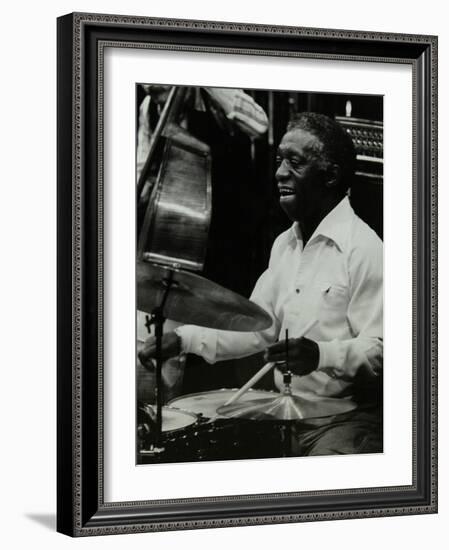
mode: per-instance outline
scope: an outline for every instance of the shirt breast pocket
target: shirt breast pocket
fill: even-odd
[[[326,282],[319,284],[320,298],[320,304],[322,309],[337,312],[345,316],[349,302],[349,291],[347,287],[339,284]]]

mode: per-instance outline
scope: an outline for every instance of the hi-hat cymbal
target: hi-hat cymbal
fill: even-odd
[[[256,331],[263,330],[271,326],[272,320],[268,313],[256,304],[233,292],[196,274],[190,272],[141,261],[137,265],[137,309],[150,313],[160,305],[171,277],[170,288],[163,309],[163,313],[165,317],[178,322],[225,330],[240,331]]]
[[[340,414],[347,412],[356,408],[356,404],[345,399],[331,398],[321,398],[300,396],[287,393],[282,393],[270,399],[260,399],[248,400],[244,402],[238,402],[217,408],[217,413],[222,416],[229,418],[239,418],[253,420],[278,421],[294,421],[318,418]]]

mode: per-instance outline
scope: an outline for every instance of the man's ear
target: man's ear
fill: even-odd
[[[326,184],[325,184],[327,188],[333,188],[339,185],[341,178],[341,170],[339,166],[337,164],[333,163],[334,164],[329,164],[327,168],[327,179]]]

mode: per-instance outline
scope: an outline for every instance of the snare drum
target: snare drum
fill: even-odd
[[[218,408],[222,406],[237,393],[238,389],[221,389],[184,395],[170,401],[168,405],[173,408],[189,411],[204,418],[213,418],[217,417],[216,412]],[[251,389],[240,397],[239,401],[243,402],[247,401],[273,398],[276,392]]]
[[[283,455],[283,443],[280,430],[271,423],[256,422],[249,420],[224,418],[216,415],[217,409],[225,404],[238,390],[234,389],[221,389],[205,392],[185,395],[171,400],[163,410],[163,440],[164,452],[156,457],[147,455],[143,452],[139,459],[140,463],[202,461],[278,457]],[[241,397],[242,402],[254,399],[272,399],[275,392],[251,389]],[[177,417],[177,411],[183,415],[189,414],[199,421],[183,426],[178,424],[184,416]]]

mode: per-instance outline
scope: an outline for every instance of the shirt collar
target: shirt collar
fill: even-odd
[[[319,236],[323,236],[330,239],[336,243],[340,250],[344,250],[347,240],[350,223],[354,215],[354,212],[349,202],[349,198],[345,196],[321,221],[308,241],[309,243]],[[300,228],[298,222],[294,222],[290,229],[290,238],[293,239],[303,241],[302,233]]]

